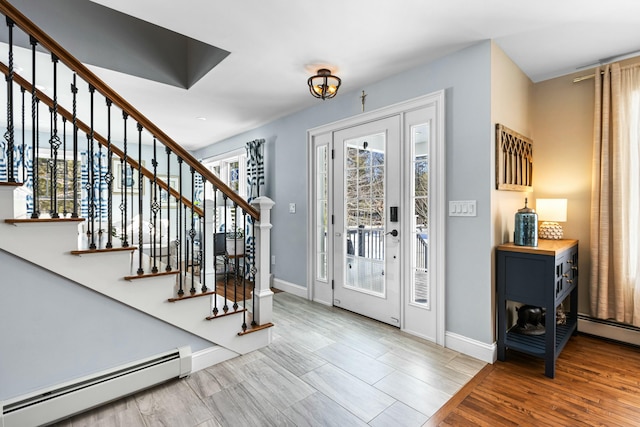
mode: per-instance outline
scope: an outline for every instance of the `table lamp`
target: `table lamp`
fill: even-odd
[[[563,230],[559,222],[566,222],[567,218],[567,199],[536,199],[536,211],[541,222],[538,232],[538,237],[541,239],[562,239],[563,235]]]

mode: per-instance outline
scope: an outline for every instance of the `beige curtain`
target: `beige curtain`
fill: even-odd
[[[640,118],[640,67],[620,68],[619,64],[612,64],[596,70],[591,213],[591,265],[590,288],[592,316],[640,326],[640,290],[637,272],[638,258],[638,229],[640,189],[638,185],[639,166],[638,150]]]

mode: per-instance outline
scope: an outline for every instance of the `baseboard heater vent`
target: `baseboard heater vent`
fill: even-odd
[[[633,345],[640,345],[640,328],[630,325],[620,323],[608,320],[597,319],[583,314],[578,314],[578,331],[589,334]]]
[[[171,379],[184,377],[191,372],[191,351],[189,345],[93,375],[45,389],[2,402],[2,411],[0,415],[0,427],[21,427],[46,425]]]

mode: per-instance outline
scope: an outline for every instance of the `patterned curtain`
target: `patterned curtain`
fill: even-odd
[[[107,206],[108,198],[108,186],[103,178],[108,172],[108,162],[107,153],[102,151],[94,151],[93,171],[96,178],[94,186],[94,200],[93,200],[95,216],[95,220],[106,221],[108,216]],[[90,187],[89,182],[89,156],[87,151],[81,151],[81,205],[80,216],[83,218],[89,218],[89,194],[88,190]]]
[[[254,199],[260,196],[260,187],[265,184],[264,163],[264,139],[257,139],[246,143],[247,161],[247,200],[249,203]],[[251,266],[255,259],[255,239],[252,233],[252,229],[253,218],[248,217],[245,233],[246,260]]]
[[[260,186],[264,185],[265,181],[264,166],[264,139],[257,139],[246,143],[247,157],[247,199],[250,203],[255,198],[260,197]]]
[[[33,183],[32,168],[33,164],[32,155],[32,147],[25,145],[24,148],[25,152],[23,157],[22,149],[22,145],[16,144],[14,147],[13,161],[14,159],[14,177],[16,182],[23,183],[22,187],[27,193],[27,215],[30,216],[33,210]],[[7,142],[1,139],[0,144],[0,182],[8,182],[8,163]]]

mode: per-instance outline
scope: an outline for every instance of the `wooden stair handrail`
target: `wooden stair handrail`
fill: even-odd
[[[189,208],[193,208],[194,212],[201,216],[204,214],[201,208],[193,204],[193,202],[180,194],[175,188],[170,188],[170,194]],[[135,170],[139,170],[141,174],[151,180],[154,178],[153,172],[140,165],[136,160],[129,156],[127,156],[127,163],[132,166]],[[48,107],[53,110],[54,104],[53,100],[40,90],[36,88],[36,97]],[[26,90],[31,90],[31,83],[20,75],[14,72],[13,81]],[[57,113],[73,124],[73,114],[59,105],[57,105]],[[92,133],[89,125],[76,117],[76,124],[78,129],[87,135]],[[94,130],[92,135],[96,141],[105,147],[109,147],[109,141],[99,133]],[[124,152],[114,145],[111,145],[111,150],[113,154],[120,159],[124,159]],[[160,188],[166,191],[169,189],[168,184],[156,176],[156,181]],[[0,72],[7,76],[9,71],[5,63],[0,62]]]
[[[171,138],[135,108],[72,55],[6,0],[0,0],[0,11],[26,33],[32,37],[52,53],[63,63],[104,96],[111,101],[153,135],[164,145],[181,158],[191,167],[226,195],[229,199],[255,219],[259,219],[259,212],[237,193],[230,188],[203,165],[185,149]]]

